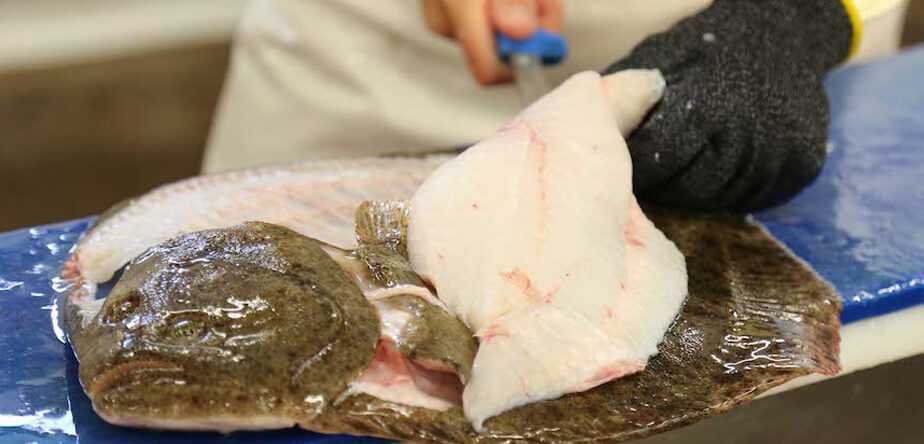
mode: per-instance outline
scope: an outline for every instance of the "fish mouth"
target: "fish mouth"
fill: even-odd
[[[300,411],[292,408],[290,400],[286,394],[258,384],[236,385],[216,375],[205,374],[166,360],[149,359],[125,362],[103,372],[85,387],[94,411],[108,423],[130,427],[184,431],[213,431],[228,433],[239,430],[261,430],[287,428],[295,425]]]
[[[462,395],[464,387],[462,380],[462,376],[453,369],[438,361],[424,360],[408,360],[407,369],[416,386],[422,391],[427,394],[450,402],[459,406],[462,406]]]
[[[131,361],[120,364],[104,372],[95,378],[85,387],[87,392],[94,398],[117,387],[123,386],[123,383],[127,381],[143,381],[145,377],[149,377],[156,373],[160,374],[167,373],[175,376],[182,373],[184,369],[180,366],[174,363],[150,359],[151,360],[143,360]]]
[[[295,417],[285,409],[242,408],[238,405],[232,406],[225,402],[223,407],[209,408],[208,403],[208,390],[195,383],[186,385],[180,366],[166,362],[149,360],[124,363],[100,375],[87,391],[91,396],[93,410],[108,423],[128,427],[165,430],[198,432],[209,431],[228,433],[236,431],[282,429],[292,427],[297,423]],[[261,404],[259,399],[253,399],[233,391],[224,392],[231,404]],[[159,381],[170,378],[180,391],[167,392],[160,395],[156,392]],[[161,402],[148,402],[153,391],[154,398],[159,398]],[[221,391],[227,389],[218,385],[214,390]]]
[[[292,427],[296,425],[296,419],[282,415],[219,415],[203,418],[195,417],[177,418],[150,417],[119,413],[97,412],[105,421],[119,426],[164,430],[198,432],[212,431],[226,434],[236,431],[254,431],[283,429]]]

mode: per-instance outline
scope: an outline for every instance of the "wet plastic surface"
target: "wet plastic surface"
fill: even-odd
[[[917,49],[892,59],[835,73],[827,82],[833,105],[831,158],[820,180],[793,202],[785,207],[757,215],[757,219],[838,288],[844,298],[844,323],[924,303],[924,213],[920,204],[924,190],[918,175],[924,165],[924,112],[924,85],[915,73],[924,71],[924,49]],[[95,442],[271,442],[275,443],[358,442],[358,438],[319,435],[299,430],[221,435],[150,432],[109,426],[94,414],[76,379],[77,367],[69,349],[60,340],[51,320],[55,315],[56,275],[78,236],[90,226],[91,218],[0,234],[0,434],[0,442],[37,442],[46,443]]]
[[[820,179],[789,204],[757,215],[757,219],[799,256],[810,263],[819,273],[834,284],[844,298],[843,322],[850,322],[924,303],[924,190],[921,173],[924,168],[924,84],[919,77],[924,67],[924,48],[920,47],[894,58],[833,73],[827,81],[832,111],[828,161]]]

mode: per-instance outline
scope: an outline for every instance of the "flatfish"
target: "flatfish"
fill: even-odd
[[[516,408],[485,421],[483,432],[475,432],[458,406],[450,402],[439,408],[412,405],[349,388],[381,355],[382,316],[366,293],[388,289],[388,284],[361,286],[354,273],[333,272],[351,296],[343,314],[357,317],[350,345],[333,351],[351,365],[329,377],[332,383],[310,392],[305,385],[291,393],[338,395],[315,410],[302,407],[284,412],[271,406],[289,389],[263,395],[255,391],[234,389],[250,373],[217,366],[198,366],[194,380],[215,399],[227,399],[239,414],[213,406],[202,406],[198,420],[168,424],[145,422],[145,398],[135,398],[138,417],[120,424],[194,430],[228,430],[283,427],[295,423],[312,430],[358,434],[427,442],[567,442],[628,440],[687,424],[725,411],[791,379],[812,373],[834,374],[838,371],[839,300],[833,288],[762,229],[741,216],[700,214],[645,207],[645,212],[684,255],[689,272],[689,297],[645,370],[586,391]],[[194,178],[163,187],[133,200],[105,217],[83,238],[61,274],[74,284],[64,303],[69,336],[80,360],[85,388],[93,398],[112,389],[124,376],[99,379],[104,374],[143,374],[151,361],[150,375],[170,373],[163,359],[144,359],[143,352],[125,356],[143,338],[92,326],[93,319],[129,322],[131,309],[149,313],[156,307],[170,307],[184,298],[161,290],[159,305],[138,305],[126,296],[153,279],[142,265],[127,267],[112,294],[105,300],[95,299],[96,288],[131,261],[168,264],[163,253],[141,255],[159,245],[183,244],[184,235],[228,229],[246,221],[264,219],[314,239],[298,237],[315,256],[319,248],[334,260],[338,250],[364,262],[352,253],[358,246],[354,220],[356,210],[365,201],[408,199],[420,183],[450,155],[438,155],[421,158],[389,158],[307,163]],[[405,297],[416,284],[379,300],[413,313],[438,308],[438,301],[420,306],[427,296]],[[295,320],[291,326],[276,326],[305,348],[292,363],[308,357],[314,339],[303,337],[312,327]],[[397,344],[398,352],[428,360],[437,341],[425,335],[407,345]],[[434,359],[437,369],[454,368],[464,376],[465,361],[459,353]],[[368,245],[388,246],[387,257],[401,256],[401,230],[397,235]],[[187,341],[201,332],[192,324],[174,325],[178,340]],[[128,411],[115,402],[97,410],[107,421]],[[197,388],[163,385],[171,390],[158,393],[196,393]],[[271,210],[254,210],[261,195]],[[214,284],[233,285],[233,279],[212,279]],[[204,299],[194,304],[228,308]],[[236,251],[239,262],[253,254]],[[289,279],[280,279],[280,291],[286,290]],[[319,256],[312,263],[328,263],[327,259]],[[168,376],[160,382],[186,380]],[[153,403],[162,409],[170,403]]]

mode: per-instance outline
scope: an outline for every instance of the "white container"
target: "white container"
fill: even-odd
[[[896,53],[899,49],[907,11],[910,0],[854,0],[864,23],[864,33],[860,48],[855,57],[851,59],[851,63],[859,62]]]

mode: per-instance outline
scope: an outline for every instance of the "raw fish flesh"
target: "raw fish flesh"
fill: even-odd
[[[627,71],[603,77],[589,71],[575,76],[525,110],[505,128],[438,168],[423,184],[412,198],[408,232],[408,251],[415,270],[434,285],[441,300],[481,339],[470,382],[465,388],[463,402],[466,415],[479,430],[485,419],[514,407],[585,390],[644,369],[687,296],[687,278],[683,255],[642,213],[631,192],[631,163],[628,150],[615,122],[638,119],[636,115],[621,119],[621,110],[646,110],[659,100],[665,82],[657,71]]]

